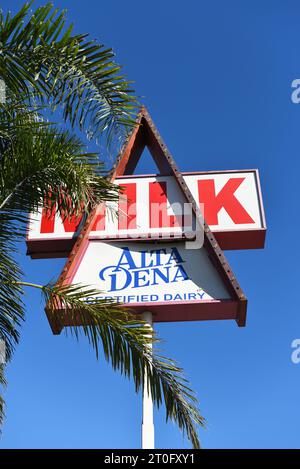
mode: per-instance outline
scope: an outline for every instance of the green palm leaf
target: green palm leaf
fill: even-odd
[[[117,200],[118,188],[105,177],[106,173],[103,169],[103,164],[99,163],[98,154],[85,153],[85,148],[79,139],[67,131],[63,131],[48,123],[43,122],[41,115],[36,112],[20,109],[9,102],[0,106],[0,138],[2,149],[0,160],[0,209],[15,216],[16,212],[26,214],[32,211],[36,211],[43,201],[47,201],[50,208],[55,205],[57,210],[63,211],[70,216],[89,209],[100,202]]]
[[[112,50],[89,39],[87,34],[79,35],[72,35],[72,25],[65,29],[65,13],[54,9],[51,3],[36,9],[35,13],[29,14],[32,2],[24,5],[22,9],[14,16],[0,14],[0,42],[1,46],[0,63],[0,77],[5,81],[7,88],[17,95],[21,93],[28,95],[33,92],[40,101],[51,105],[55,109],[58,105],[63,107],[64,118],[73,125],[78,124],[80,128],[88,130],[90,135],[100,136],[105,133],[110,143],[115,135],[121,140],[126,133],[128,126],[134,125],[133,115],[136,113],[137,103],[132,91],[130,82],[120,73],[121,67],[114,62],[114,54]]]

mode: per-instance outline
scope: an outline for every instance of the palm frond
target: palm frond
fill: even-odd
[[[19,234],[15,225],[16,221],[12,218],[0,214],[0,340],[5,342],[5,361],[8,362],[11,358],[16,345],[19,340],[19,328],[25,317],[24,306],[22,299],[22,287],[16,283],[21,279],[22,273],[14,258],[14,254],[16,250],[15,241]],[[3,397],[0,392],[0,434],[2,425],[5,415],[5,403]],[[6,386],[4,374],[5,364],[0,364],[0,389]]]
[[[70,216],[87,211],[96,204],[104,201],[114,201],[118,196],[118,187],[109,182],[103,169],[103,164],[99,162],[97,154],[85,152],[85,147],[78,138],[67,131],[63,131],[43,121],[38,114],[25,113],[9,109],[8,103],[0,112],[3,124],[0,124],[0,140],[2,144],[0,150],[0,211],[28,212],[37,211],[42,202],[47,202],[51,210],[55,206],[57,210]],[[8,121],[7,116],[13,117],[13,122]]]
[[[11,359],[15,347],[19,339],[19,329],[25,317],[24,305],[22,301],[22,287],[17,283],[22,277],[22,273],[16,261],[17,241],[23,240],[26,230],[29,212],[36,211],[44,200],[48,205],[50,210],[54,209],[64,214],[66,218],[83,211],[88,211],[95,204],[105,200],[115,200],[119,191],[104,176],[103,166],[99,163],[97,155],[86,153],[84,147],[78,138],[43,121],[38,109],[32,110],[27,107],[23,99],[13,101],[10,96],[8,101],[0,106],[0,339],[5,341],[7,362]],[[4,416],[4,400],[0,396],[0,421]]]
[[[17,95],[22,92],[28,94],[33,92],[45,103],[50,103],[52,107],[63,106],[64,118],[70,122],[72,126],[78,124],[80,128],[88,130],[90,135],[95,135],[99,137],[105,133],[109,142],[116,136],[123,139],[129,127],[133,127],[137,104],[130,82],[120,72],[121,68],[114,60],[114,53],[111,48],[106,47],[89,38],[87,34],[76,35],[72,34],[73,24],[66,28],[65,12],[54,9],[51,3],[38,7],[32,15],[30,12],[31,2],[24,5],[15,16],[0,14],[0,40],[1,44],[0,65],[0,77],[5,81],[7,88]]]
[[[18,265],[14,259],[13,255],[15,248],[11,240],[10,226],[2,223],[3,221],[0,215],[0,302],[0,339],[4,340],[6,345],[6,358],[10,361],[15,346],[18,342],[19,338],[18,328],[24,319],[24,305],[21,299],[21,287],[15,283],[20,280],[22,273]]]
[[[21,285],[33,286],[42,289],[47,305],[47,313],[55,315],[62,310],[71,322],[78,321],[84,325],[80,327],[72,326],[67,329],[78,339],[83,333],[95,350],[97,358],[99,354],[99,345],[101,344],[106,358],[111,364],[114,369],[118,370],[127,377],[132,377],[137,392],[144,387],[144,373],[146,373],[148,387],[151,391],[154,403],[159,407],[164,400],[166,411],[166,418],[174,420],[182,431],[186,433],[195,448],[200,447],[197,431],[197,425],[204,426],[206,422],[197,409],[198,401],[183,375],[182,369],[172,360],[161,355],[154,347],[153,355],[148,344],[158,345],[159,341],[156,335],[152,336],[152,331],[141,318],[128,312],[112,301],[98,300],[90,303],[91,298],[100,292],[83,285],[61,286],[42,286],[21,282]]]

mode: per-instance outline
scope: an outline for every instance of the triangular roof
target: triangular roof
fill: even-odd
[[[222,279],[233,301],[237,302],[236,316],[235,318],[239,326],[244,326],[246,318],[247,300],[233,272],[209,227],[204,221],[194,198],[167,147],[161,137],[149,114],[146,109],[142,107],[137,117],[136,124],[123,146],[114,166],[111,172],[111,181],[120,176],[133,174],[139,160],[146,145],[162,175],[173,175],[186,199],[191,205],[196,218],[203,227],[204,231],[204,246],[211,260]],[[81,232],[69,255],[66,263],[57,283],[61,285],[71,283],[78,267],[86,251],[89,244],[89,235],[97,215],[97,207],[89,215]],[[49,322],[54,333],[59,333],[64,326],[68,324],[64,321],[60,315],[54,320],[53,315],[48,315]]]

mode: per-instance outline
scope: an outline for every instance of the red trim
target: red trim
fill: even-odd
[[[27,240],[27,255],[29,255],[34,259],[53,258],[66,257],[68,256],[76,241],[76,237],[71,239],[70,239],[40,240],[42,239],[36,240]]]
[[[146,310],[152,312],[155,322],[192,321],[214,319],[237,319],[237,305],[235,301],[229,300],[206,300],[197,302],[185,301],[157,303],[139,304],[138,305],[130,304],[125,306],[137,313],[142,313]]]
[[[241,230],[212,231],[219,245],[222,250],[262,249],[265,245],[266,229]],[[76,238],[70,239],[57,239],[53,240],[47,240],[33,239],[27,240],[27,254],[33,259],[56,258],[68,257],[69,254],[75,244]],[[122,241],[136,241],[159,240],[162,242],[166,242],[170,239],[165,239],[159,234],[156,235],[152,233],[150,237],[147,233],[142,233],[138,239],[134,239],[130,237],[126,237],[121,235],[117,238],[111,238],[108,236],[104,238],[94,238],[91,233],[90,239],[108,240],[111,239],[115,242]],[[178,236],[174,235],[173,239],[186,239],[180,235]]]
[[[223,231],[217,232],[213,232],[216,239],[223,250],[230,250],[253,249],[262,249],[265,245],[266,229],[254,230],[250,230]]]
[[[239,170],[235,169],[233,170],[215,170],[199,171],[195,171],[181,172],[182,176],[195,175],[217,174],[234,173],[243,173],[256,172],[259,170],[257,169],[241,169]],[[164,175],[157,173],[153,173],[151,174],[129,174],[116,176],[115,180],[116,179],[144,178],[151,177],[163,177]]]
[[[141,314],[146,310],[152,312],[154,322],[177,322],[234,319],[238,321],[238,310],[237,303],[232,300],[205,300],[207,301],[191,302],[165,302],[137,304],[127,304],[122,306],[136,314]],[[74,314],[71,318],[64,314],[64,310],[58,310],[55,323],[53,323],[53,318],[49,316],[49,311],[46,310],[52,330],[54,334],[59,334],[63,327],[67,327],[73,325],[82,325],[79,320],[74,319]],[[86,317],[86,324],[89,324],[89,319]],[[245,326],[244,321],[240,326]]]

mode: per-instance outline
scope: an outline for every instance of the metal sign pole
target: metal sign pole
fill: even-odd
[[[144,377],[143,402],[142,429],[142,449],[154,449],[154,433],[153,410],[153,402],[151,392],[151,390],[148,390],[147,375],[145,370]],[[153,328],[152,312],[144,312],[142,316],[144,321],[152,328]],[[152,344],[149,345],[152,351]]]

